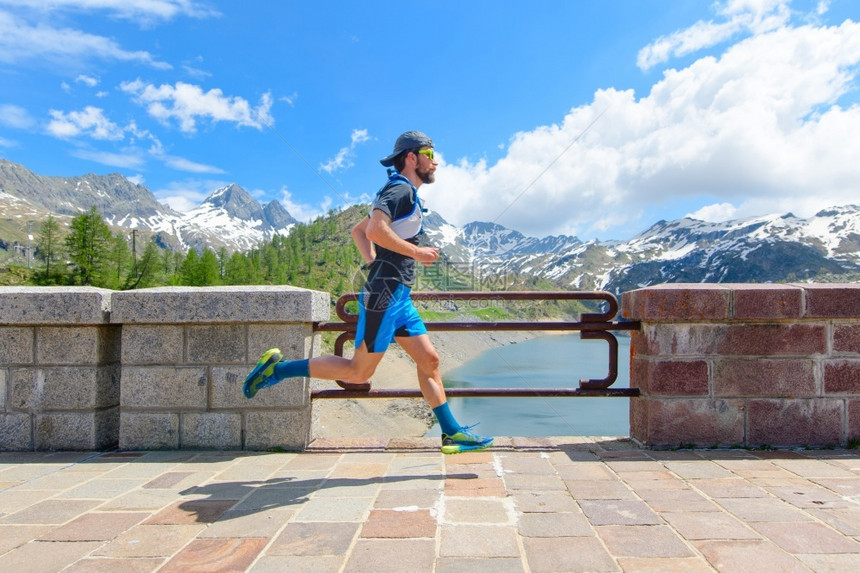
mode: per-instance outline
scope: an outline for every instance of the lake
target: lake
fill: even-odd
[[[445,388],[464,387],[488,387],[547,388],[578,387],[580,378],[604,378],[608,372],[608,343],[601,340],[583,340],[576,334],[544,336],[519,343],[488,350],[473,360],[448,373],[444,378]],[[450,398],[449,403],[455,418],[464,425],[480,422],[474,431],[480,435],[507,436],[629,436],[629,397],[574,398]],[[629,337],[619,336],[618,378],[612,387],[629,388]],[[428,431],[428,437],[442,434],[437,424]]]

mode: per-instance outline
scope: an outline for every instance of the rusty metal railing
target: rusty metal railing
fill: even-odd
[[[634,321],[626,322],[613,321],[619,310],[617,298],[610,293],[602,291],[549,291],[545,292],[501,291],[483,292],[457,291],[453,292],[413,292],[410,297],[415,301],[470,301],[597,300],[606,304],[604,312],[580,314],[580,321],[524,321],[424,322],[428,331],[580,331],[580,337],[585,340],[600,339],[607,341],[609,347],[607,376],[601,379],[580,379],[578,388],[445,388],[447,397],[548,397],[639,396],[639,388],[610,388],[618,376],[618,341],[612,331],[633,331],[639,329],[639,323]],[[342,389],[316,389],[311,392],[311,399],[336,398],[422,398],[420,389],[394,389],[372,390],[370,382],[356,384],[336,381]],[[334,354],[342,357],[345,343],[354,338],[358,315],[347,312],[346,304],[358,300],[358,293],[349,293],[340,297],[335,305],[336,314],[344,322],[324,322],[316,324],[314,330],[320,332],[342,332],[335,341]]]

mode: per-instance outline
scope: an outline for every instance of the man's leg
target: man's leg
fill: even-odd
[[[442,429],[442,452],[446,454],[452,454],[486,449],[493,444],[493,438],[479,436],[470,431],[470,427],[463,427],[455,419],[448,405],[442,380],[439,370],[439,357],[427,333],[418,336],[406,337],[396,337],[396,341],[410,356],[416,364],[419,384],[422,394],[432,409]]]
[[[419,386],[425,399],[433,409],[447,402],[444,388],[439,370],[440,359],[428,335],[423,333],[422,335],[408,337],[404,336],[396,337],[395,341],[406,351],[416,364]]]
[[[259,362],[246,379],[243,386],[245,397],[252,398],[259,389],[276,384],[284,379],[292,377],[312,377],[331,380],[342,380],[350,382],[363,382],[371,377],[384,353],[368,353],[365,345],[363,343],[354,353],[352,359],[330,355],[291,361],[282,361],[279,349],[270,349],[264,352]]]
[[[367,381],[373,375],[385,352],[370,353],[363,342],[355,351],[351,359],[332,355],[321,356],[310,359],[309,364],[310,377],[328,380],[341,380],[345,382],[358,383]]]

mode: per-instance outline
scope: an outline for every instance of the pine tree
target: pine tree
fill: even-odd
[[[193,249],[189,249],[187,253],[184,261],[179,269],[181,284],[185,286],[202,286],[202,280],[200,274],[200,258],[197,252]]]
[[[149,241],[146,246],[143,254],[135,267],[130,274],[123,288],[128,289],[145,288],[159,284],[158,275],[163,262],[159,250],[154,241]]]
[[[49,215],[47,219],[42,225],[38,236],[37,249],[38,258],[44,263],[45,267],[44,273],[36,273],[36,283],[46,285],[62,283],[63,269],[60,265],[62,258],[60,231],[59,225],[54,218],[53,215]]]
[[[217,257],[213,251],[208,248],[205,248],[200,258],[198,265],[198,274],[201,287],[220,284],[220,271]]]
[[[80,285],[104,286],[105,275],[110,249],[109,245],[112,238],[111,231],[94,205],[89,211],[73,218],[70,225],[71,231],[65,242],[77,281]]]
[[[131,252],[127,240],[120,231],[112,239],[110,245],[110,250],[109,273],[105,273],[103,286],[114,289],[121,288],[127,281],[133,270],[130,268],[131,258]]]

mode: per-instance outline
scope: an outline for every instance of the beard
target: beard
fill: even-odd
[[[430,184],[435,182],[435,172],[430,170],[424,170],[416,169],[416,174],[424,184]]]

